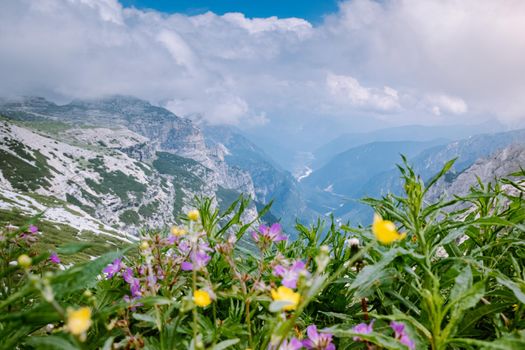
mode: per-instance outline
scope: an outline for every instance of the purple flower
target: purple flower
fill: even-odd
[[[405,331],[405,326],[403,323],[399,322],[392,321],[389,326],[394,330],[395,334],[395,338],[399,340],[402,344],[406,345],[411,350],[415,349],[415,345],[414,341],[409,338]]]
[[[403,334],[400,339],[399,339],[401,343],[407,346],[410,350],[414,350],[415,348],[415,342],[409,338],[407,334]]]
[[[49,257],[49,261],[53,263],[58,264],[62,261],[61,260],[57,254],[55,253],[54,253]]]
[[[131,294],[133,298],[138,298],[142,296],[140,284],[140,280],[137,278],[135,278],[133,272],[131,268],[126,268],[122,274],[124,281],[130,285]]]
[[[264,225],[260,225],[258,231],[253,231],[252,236],[256,243],[261,241],[265,243],[268,242],[277,242],[282,241],[288,238],[282,234],[282,226],[278,223],[274,223],[269,227]]]
[[[361,323],[353,327],[353,332],[360,334],[371,334],[369,333],[373,332],[373,325],[375,321],[376,320],[372,320],[368,325],[365,323]],[[361,341],[361,338],[359,337],[353,337],[353,340],[356,341]]]
[[[395,334],[396,339],[397,338],[401,337],[402,334],[404,334],[404,330],[405,326],[404,324],[400,322],[393,321],[390,323],[390,327],[394,330]]]
[[[273,269],[273,274],[278,277],[282,277],[282,282],[281,280],[282,285],[293,289],[297,287],[297,282],[301,274],[303,273],[307,274],[308,273],[305,268],[306,264],[302,261],[296,261],[289,267],[285,267],[281,265],[276,265]]]
[[[30,226],[29,224],[28,231],[29,232],[33,234],[37,232],[38,232],[38,227],[34,225],[31,224]]]
[[[303,340],[302,344],[305,348],[309,349],[320,350],[335,350],[335,346],[332,342],[333,335],[326,332],[322,333],[318,333],[316,325],[311,325],[307,327],[306,332],[309,339]]]
[[[303,344],[298,339],[294,337],[289,340],[284,340],[278,348],[274,345],[269,344],[268,350],[298,350],[302,348]]]
[[[190,271],[194,269],[196,270],[200,270],[206,266],[209,262],[211,260],[211,256],[206,253],[212,250],[207,243],[201,240],[197,246],[191,251],[190,256],[190,261],[186,261],[181,263],[181,269],[185,271]]]
[[[107,280],[108,279],[111,278],[121,270],[124,266],[123,266],[120,258],[117,258],[110,264],[103,269],[103,271],[106,275]]]

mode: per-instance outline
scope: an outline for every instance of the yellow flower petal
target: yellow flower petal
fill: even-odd
[[[271,290],[271,296],[274,301],[285,301],[291,303],[283,307],[283,310],[289,311],[290,310],[295,310],[300,300],[300,294],[295,292],[289,288],[284,286],[280,286],[277,290]]]
[[[172,226],[171,230],[171,234],[175,236],[181,236],[185,234],[186,234],[186,230],[177,226]]]
[[[196,305],[200,307],[205,307],[211,304],[211,298],[208,292],[207,292],[203,290],[196,290],[193,296],[193,300]]]
[[[88,330],[92,323],[91,316],[91,309],[88,307],[82,307],[76,310],[72,309],[68,309],[67,316],[67,328],[69,332],[75,335],[80,335]]]
[[[188,219],[191,221],[198,221],[198,220],[200,216],[199,211],[195,209],[196,210],[190,210],[187,215]]]
[[[372,231],[379,242],[383,244],[390,244],[396,241],[404,239],[406,237],[406,233],[401,234],[397,232],[396,228],[393,222],[387,220],[383,220],[378,214],[374,214],[374,220],[372,226]]]

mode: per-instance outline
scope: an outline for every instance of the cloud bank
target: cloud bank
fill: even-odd
[[[115,0],[3,0],[0,5],[0,95],[41,95],[60,100],[95,97],[112,94],[130,94],[164,106],[183,116],[194,116],[211,123],[252,127],[321,118],[343,124],[353,118],[386,120],[392,125],[408,123],[445,123],[463,118],[466,122],[492,116],[509,125],[523,124],[525,120],[525,73],[525,2],[518,0],[442,0],[388,0],[384,1],[358,0],[340,2],[338,13],[328,14],[320,25],[314,26],[301,18],[248,18],[240,13],[230,13],[220,16],[213,13],[190,16],[124,8]]]

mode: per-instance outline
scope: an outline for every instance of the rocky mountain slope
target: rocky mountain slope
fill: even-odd
[[[166,110],[134,98],[118,96],[99,100],[77,101],[60,106],[41,98],[28,98],[0,101],[0,115],[4,116],[0,128],[0,168],[1,172],[0,191],[14,191],[22,195],[33,194],[57,199],[103,224],[128,233],[136,233],[142,227],[160,227],[173,224],[178,215],[189,207],[195,195],[215,196],[218,205],[229,205],[241,192],[257,200],[254,184],[249,172],[225,161],[228,150],[223,144],[206,144],[204,134],[191,121],[178,117]],[[247,213],[246,220],[256,218],[256,206],[252,205]]]

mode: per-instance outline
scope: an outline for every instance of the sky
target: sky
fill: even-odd
[[[441,125],[476,123],[494,119],[510,128],[525,125],[525,2],[520,0],[413,0],[285,1],[195,0],[191,1],[97,0],[1,0],[0,8],[0,96],[37,95],[64,102],[76,98],[93,98],[114,94],[134,95],[201,123],[234,125],[277,149],[311,150],[341,133],[410,124]]]

